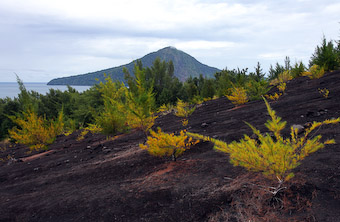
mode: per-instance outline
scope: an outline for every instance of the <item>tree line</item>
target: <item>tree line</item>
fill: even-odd
[[[167,62],[156,59],[151,67],[144,67],[141,61],[137,61],[132,74],[126,69],[124,69],[126,85],[118,81],[114,82],[108,77],[105,82],[98,83],[84,92],[79,92],[69,86],[67,91],[51,89],[45,95],[32,91],[28,91],[18,76],[17,80],[20,91],[17,97],[0,99],[0,139],[8,138],[8,131],[14,127],[21,127],[13,120],[13,116],[19,117],[29,110],[38,116],[50,120],[57,120],[62,110],[63,115],[64,127],[70,131],[86,127],[102,121],[103,125],[107,117],[103,114],[122,115],[114,112],[119,112],[119,104],[132,113],[128,118],[142,121],[143,117],[149,117],[163,105],[175,105],[179,100],[193,104],[201,103],[205,100],[223,96],[230,95],[233,88],[241,87],[245,89],[250,100],[256,100],[268,92],[271,87],[270,82],[279,77],[281,73],[286,72],[293,78],[301,76],[306,70],[314,65],[318,65],[326,71],[337,70],[340,66],[340,41],[328,41],[323,37],[321,44],[316,47],[307,66],[301,62],[291,63],[290,58],[286,57],[283,65],[277,63],[270,67],[267,76],[258,61],[254,72],[249,72],[248,68],[242,69],[225,69],[214,74],[214,78],[207,78],[202,75],[198,77],[189,77],[185,82],[181,82],[174,74],[174,66],[172,61]],[[113,132],[108,130],[109,134]]]

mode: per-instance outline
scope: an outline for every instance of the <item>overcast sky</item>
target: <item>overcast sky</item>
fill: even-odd
[[[285,56],[289,56],[293,62],[302,60],[306,65],[315,48],[321,41],[323,34],[328,39],[340,40],[340,2],[336,0],[278,0],[273,1],[263,0],[139,0],[0,0],[0,82],[16,82],[15,73],[25,82],[46,82],[54,78],[90,72],[126,64],[149,53],[168,46],[173,46],[193,56],[202,63],[221,69],[226,68],[248,67],[252,71],[258,60],[262,65],[264,70],[268,70],[270,64],[283,63]]]

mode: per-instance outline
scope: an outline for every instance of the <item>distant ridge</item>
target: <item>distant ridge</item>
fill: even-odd
[[[148,54],[139,59],[142,63],[144,67],[151,67],[154,60],[158,57],[162,60],[168,61],[172,60],[174,67],[174,75],[180,79],[178,80],[185,81],[189,76],[197,77],[201,74],[207,77],[212,77],[215,73],[220,71],[219,69],[202,64],[193,57],[186,53],[175,48],[170,46]],[[77,75],[66,77],[52,79],[47,85],[93,85],[99,82],[96,79],[100,81],[104,81],[104,74],[110,75],[113,80],[125,81],[124,80],[123,66],[127,68],[131,74],[133,73],[134,63],[135,65],[136,59],[128,64],[102,70],[85,74]]]

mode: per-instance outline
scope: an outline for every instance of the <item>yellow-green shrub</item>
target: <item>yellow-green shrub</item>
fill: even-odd
[[[158,112],[162,114],[160,115],[166,115],[172,112],[174,108],[173,109],[173,105],[169,104],[165,104],[161,105],[158,109]]]
[[[282,94],[283,93],[275,93],[273,94],[269,94],[265,95],[266,98],[272,100],[277,101],[280,97]]]
[[[190,108],[188,103],[181,101],[183,100],[178,99],[175,109],[176,109],[176,111],[175,115],[183,118],[182,121],[182,125],[185,126],[188,124],[188,116],[192,114],[195,110],[195,107],[191,108]]]
[[[88,133],[91,132],[92,134],[99,133],[103,131],[104,130],[97,125],[95,124],[89,124],[87,127],[82,130],[80,134],[77,138],[77,141],[83,140]]]
[[[277,89],[281,92],[284,93],[284,92],[286,88],[286,83],[284,82],[282,82],[277,85]]]
[[[196,105],[203,103],[204,102],[203,98],[199,95],[195,95],[190,101],[191,104],[198,104]]]
[[[152,155],[161,157],[166,156],[172,156],[173,160],[176,161],[177,157],[192,146],[199,142],[197,139],[197,141],[193,141],[191,137],[189,137],[185,134],[186,132],[182,130],[178,136],[174,135],[174,133],[169,134],[167,133],[162,132],[162,131],[159,127],[157,132],[155,132],[151,130],[150,131],[151,136],[148,136],[147,139],[146,145],[142,144],[139,144],[140,148],[146,150]]]
[[[329,90],[327,88],[321,89],[319,88],[318,90],[321,95],[325,98],[327,99],[329,95]]]
[[[19,126],[19,128],[15,127],[9,130],[9,134],[10,138],[15,140],[17,144],[18,143],[24,144],[29,146],[30,150],[34,150],[47,149],[47,145],[52,144],[54,141],[57,135],[62,134],[64,125],[63,120],[63,111],[60,112],[57,120],[53,121],[53,120],[48,121],[46,118],[40,117],[33,111],[29,111],[27,112],[23,112],[21,116],[9,116],[10,119]]]
[[[284,83],[292,79],[293,79],[293,78],[290,71],[288,70],[285,71],[279,74],[277,78],[272,80],[270,83],[270,85],[276,85],[282,83]]]
[[[325,71],[324,72],[324,67],[321,67],[317,65],[312,65],[314,66],[311,66],[309,70],[305,72],[302,73],[303,76],[307,76],[311,79],[316,79],[320,78],[324,75]]]
[[[326,140],[325,142],[321,142],[321,135],[314,136],[310,137],[310,133],[317,128],[323,125],[339,123],[340,122],[340,118],[330,120],[326,120],[322,122],[313,122],[310,128],[308,128],[300,138],[298,135],[298,129],[291,128],[291,133],[290,138],[283,138],[280,132],[285,128],[286,122],[277,117],[274,110],[273,111],[268,103],[264,98],[270,118],[265,125],[274,135],[274,139],[269,133],[263,134],[253,126],[247,123],[253,131],[253,133],[257,135],[258,141],[246,135],[238,142],[234,141],[229,144],[223,141],[197,134],[187,133],[189,136],[213,142],[215,146],[215,149],[229,154],[231,163],[236,166],[242,166],[251,171],[261,172],[267,177],[273,179],[278,179],[280,183],[288,180],[294,176],[292,170],[298,166],[305,157],[314,152],[324,147],[325,144],[334,144],[335,140]]]
[[[231,89],[231,94],[226,96],[233,104],[237,106],[239,105],[246,104],[244,103],[248,102],[248,98],[246,90],[242,87],[234,87],[232,88]]]

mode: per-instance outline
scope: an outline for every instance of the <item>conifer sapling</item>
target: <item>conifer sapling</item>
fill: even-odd
[[[313,122],[310,128],[306,129],[302,136],[298,136],[298,129],[291,128],[290,138],[282,138],[281,131],[286,127],[286,122],[281,120],[271,108],[268,102],[263,98],[267,107],[268,112],[271,118],[265,125],[274,135],[274,138],[268,133],[263,134],[249,123],[246,123],[258,137],[258,141],[246,135],[238,142],[234,141],[229,144],[223,141],[197,134],[191,133],[186,133],[190,136],[214,143],[214,148],[219,151],[227,153],[230,155],[230,162],[236,166],[242,166],[251,171],[262,172],[266,177],[279,180],[279,186],[273,191],[274,195],[280,188],[282,183],[291,179],[294,175],[292,171],[295,168],[300,165],[301,161],[310,154],[322,148],[327,144],[335,144],[334,138],[323,142],[321,141],[322,135],[310,136],[311,132],[323,125],[340,123],[340,118],[328,120],[321,122]]]

